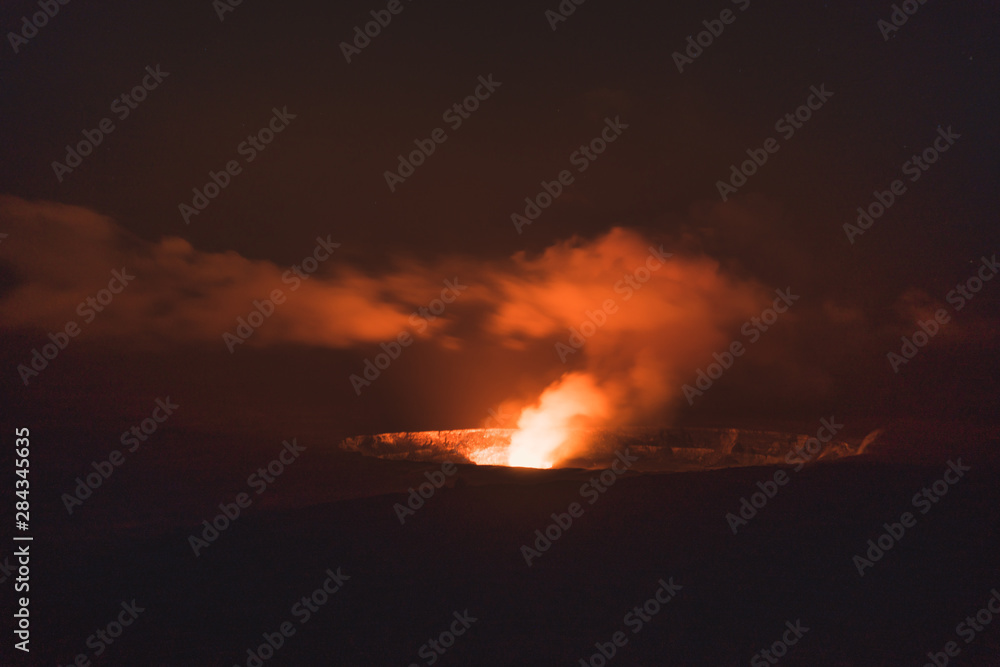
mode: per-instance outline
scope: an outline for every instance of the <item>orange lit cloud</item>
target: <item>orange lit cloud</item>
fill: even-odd
[[[111,219],[83,208],[49,203],[31,203],[12,197],[0,197],[0,220],[9,235],[0,255],[14,275],[16,285],[4,295],[0,325],[9,328],[35,328],[52,331],[61,330],[70,319],[84,324],[78,305],[107,287],[113,271],[124,270],[136,278],[86,326],[88,336],[124,337],[142,345],[162,341],[219,341],[254,309],[254,301],[267,300],[274,290],[281,290],[285,300],[247,342],[252,345],[291,342],[337,347],[388,340],[407,328],[414,304],[426,304],[440,292],[442,276],[417,269],[382,278],[372,278],[339,262],[336,252],[305,280],[269,261],[251,260],[232,252],[210,253],[196,250],[185,240],[171,236],[155,243],[140,239],[118,227]],[[310,256],[317,241],[309,238],[303,248],[303,256]]]
[[[729,343],[734,327],[767,304],[768,291],[755,283],[726,276],[716,261],[703,255],[668,256],[670,251],[627,230],[615,229],[595,240],[572,239],[552,246],[536,257],[520,253],[508,260],[492,262],[454,257],[429,266],[413,262],[401,263],[374,277],[341,262],[335,251],[307,280],[269,261],[247,259],[233,252],[200,252],[183,239],[170,237],[154,242],[138,239],[105,217],[84,208],[0,198],[0,217],[10,236],[1,256],[15,276],[15,284],[3,297],[2,327],[60,331],[70,319],[79,319],[78,304],[107,287],[112,270],[136,276],[86,327],[87,337],[113,337],[146,346],[167,342],[203,342],[221,345],[224,337],[261,302],[280,289],[284,300],[246,342],[254,347],[282,342],[343,348],[391,340],[415,326],[411,314],[441,295],[442,281],[456,276],[469,287],[460,302],[414,331],[454,350],[462,343],[447,326],[478,308],[479,336],[511,348],[556,343],[551,358],[565,360],[567,374],[542,393],[537,406],[522,411],[520,427],[531,430],[530,437],[515,438],[515,457],[547,464],[527,449],[540,438],[548,438],[544,457],[566,454],[563,433],[576,426],[601,427],[654,416],[671,403],[696,368]],[[309,256],[318,241],[309,239],[303,256]]]
[[[552,246],[536,259],[517,254],[513,271],[496,277],[497,298],[488,329],[507,345],[523,345],[526,339],[546,338],[558,340],[554,352],[575,369],[548,387],[537,402],[522,412],[512,447],[512,464],[546,466],[555,458],[569,458],[587,443],[577,443],[577,451],[568,450],[571,428],[617,426],[641,420],[664,420],[682,387],[713,354],[728,347],[741,322],[758,313],[774,298],[766,288],[750,280],[737,280],[725,274],[716,261],[704,256],[663,256],[670,251],[627,230],[616,229],[591,242],[572,240]]]
[[[560,240],[537,254],[519,253],[502,260],[451,256],[431,262],[389,261],[379,273],[364,272],[333,251],[307,279],[290,278],[290,267],[229,252],[203,252],[176,236],[150,242],[132,235],[110,219],[85,208],[0,196],[0,227],[8,236],[0,247],[6,286],[0,297],[0,328],[60,332],[69,320],[80,320],[79,303],[107,288],[113,271],[125,270],[136,277],[85,329],[87,339],[117,339],[123,346],[150,349],[186,342],[224,347],[223,336],[277,289],[286,299],[246,342],[247,348],[286,343],[348,349],[390,341],[406,331],[451,351],[490,345],[549,354],[550,363],[524,369],[535,394],[510,397],[503,407],[521,414],[511,456],[524,465],[547,465],[583,452],[568,436],[573,429],[669,422],[685,384],[741,335],[741,325],[770,306],[775,289],[809,279],[812,264],[768,235],[763,213],[734,208],[694,211],[697,229],[685,228],[670,240],[654,239],[618,227],[597,238]],[[914,318],[927,318],[941,302],[915,290],[898,297],[895,321],[873,324],[867,311],[843,295],[833,296],[814,283],[801,300],[727,375],[724,382],[739,395],[825,398],[845,389],[835,379],[860,359],[872,373],[885,372],[885,354],[914,328]],[[469,287],[436,318],[412,317],[441,296],[444,281],[456,279]],[[758,280],[747,262],[772,267],[781,261],[779,286]],[[940,344],[962,337],[970,315],[943,330]],[[718,246],[735,233],[743,255]],[[318,239],[302,239],[302,258],[312,255]],[[711,220],[725,226],[726,235],[711,230]],[[983,331],[982,340],[995,340],[995,328]]]

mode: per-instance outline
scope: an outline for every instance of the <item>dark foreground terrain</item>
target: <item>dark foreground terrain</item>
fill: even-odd
[[[71,665],[80,653],[94,665],[411,665],[521,665],[604,665],[595,643],[614,653],[607,665],[765,665],[761,650],[774,650],[781,665],[922,665],[953,641],[953,665],[1000,665],[1000,614],[978,632],[958,625],[984,608],[1000,582],[1000,492],[996,439],[982,432],[897,431],[870,455],[802,468],[757,467],[673,474],[627,473],[602,492],[580,490],[598,471],[533,471],[463,467],[401,524],[394,506],[441,465],[376,460],[337,452],[334,443],[310,446],[259,494],[246,477],[282,450],[274,440],[234,443],[177,432],[164,433],[160,444],[135,454],[70,516],[59,499],[107,444],[85,441],[71,460],[45,461],[44,450],[61,437],[56,431],[35,432],[37,484],[32,570],[32,654],[37,664]],[[247,493],[252,503],[196,557],[188,539],[240,493]],[[781,469],[789,479],[734,535],[726,518]],[[855,559],[908,511],[915,522],[860,577]],[[579,516],[528,566],[521,550],[576,501]],[[143,611],[109,646],[96,636],[133,601]],[[322,588],[328,571],[342,575],[336,593],[317,595],[308,616],[300,600]],[[262,663],[247,655],[265,642],[265,632],[281,647]],[[216,467],[217,453],[241,446],[243,463]],[[968,471],[949,474],[939,498],[932,487],[959,458]],[[926,486],[937,499],[912,503]],[[431,638],[451,646],[434,653]],[[274,640],[283,623],[291,636]],[[647,603],[658,592],[667,603]]]

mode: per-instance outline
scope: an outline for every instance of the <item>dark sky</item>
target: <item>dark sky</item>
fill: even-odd
[[[995,399],[997,289],[991,284],[962,316],[961,332],[906,369],[909,379],[893,376],[884,355],[913,324],[899,309],[914,299],[936,304],[998,247],[997,7],[988,1],[927,2],[886,42],[876,24],[892,12],[891,3],[762,3],[664,3],[588,1],[553,32],[545,15],[557,2],[452,3],[402,2],[403,11],[348,64],[338,46],[385,4],[245,1],[220,21],[210,1],[164,3],[70,2],[15,54],[7,38],[0,49],[0,194],[77,206],[109,217],[143,243],[179,236],[204,253],[230,252],[286,268],[310,251],[318,234],[341,243],[340,264],[378,280],[404,257],[425,266],[502,261],[521,250],[532,254],[575,235],[594,240],[618,225],[673,248],[712,257],[735,279],[801,290],[811,305],[771,346],[691,414],[715,422],[747,415],[807,419],[832,405],[873,418],[895,412],[922,413],[932,404],[941,417],[964,418]],[[192,427],[238,428],[229,416],[271,410],[345,430],[473,426],[510,393],[540,390],[561,373],[550,342],[517,352],[470,335],[458,353],[439,345],[419,345],[369,392],[357,398],[346,379],[377,347],[280,344],[228,353],[218,341],[134,346],[92,336],[70,352],[35,386],[25,390],[14,369],[44,338],[45,326],[15,326],[5,317],[4,386],[40,406],[65,405],[73,395],[73,412],[104,409],[78,397],[102,385],[142,405],[154,392],[192,395]],[[901,165],[950,127],[961,137],[853,246],[841,226],[901,174]],[[629,127],[522,235],[509,218],[570,164],[570,154],[599,134],[609,116]],[[233,158],[243,170],[204,211],[185,224],[177,207]],[[449,136],[413,175],[391,193],[382,174],[440,126]],[[725,205],[715,184],[772,136],[781,147]],[[91,155],[58,183],[51,164],[107,116],[116,126]],[[680,74],[671,56],[726,8],[737,18]],[[236,147],[270,120],[275,106],[297,116],[253,162],[245,164]],[[447,127],[441,113],[473,92],[482,74],[501,84],[456,131]],[[822,85],[833,94],[791,138],[781,138],[774,124]],[[142,81],[147,65],[170,74],[122,121],[110,110],[112,101]],[[823,389],[797,391],[795,378],[766,361],[784,349],[800,368],[823,367]],[[20,251],[13,234],[0,247],[8,295],[27,280],[11,255]],[[0,17],[3,32],[16,29],[35,2],[4,2]],[[835,306],[859,311],[864,323],[850,335],[829,323]]]

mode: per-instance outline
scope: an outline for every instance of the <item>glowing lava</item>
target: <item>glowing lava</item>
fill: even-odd
[[[592,423],[606,419],[610,408],[608,400],[589,375],[581,373],[570,373],[546,389],[535,406],[525,407],[519,418],[517,431],[513,434],[507,454],[507,465],[517,467],[550,468],[559,461],[566,458],[587,443],[578,442],[573,436],[574,430],[589,427]]]
[[[531,429],[524,431],[526,453],[519,464],[511,463],[509,448],[513,437],[519,433],[514,429],[489,428],[436,431],[387,433],[346,438],[339,444],[342,450],[395,461],[473,464],[486,466],[549,467],[566,467],[596,469],[609,467],[623,447],[641,458],[635,470],[672,471],[704,470],[744,466],[787,465],[789,452],[799,460],[797,452],[804,447],[809,451],[811,436],[793,433],[722,428],[662,428],[626,427],[612,430],[577,428],[551,429],[548,443],[554,450],[533,449],[530,437]],[[833,440],[825,444],[811,460],[829,461],[861,454],[881,435],[877,429],[863,439]],[[540,405],[533,408],[533,415],[545,413]]]

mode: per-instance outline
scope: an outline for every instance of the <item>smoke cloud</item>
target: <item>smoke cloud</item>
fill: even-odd
[[[525,369],[527,377],[556,379],[536,395],[513,398],[506,407],[521,410],[520,428],[532,436],[525,441],[551,443],[544,455],[528,453],[539,464],[568,455],[562,435],[577,427],[596,428],[669,421],[673,410],[685,404],[681,389],[740,337],[741,324],[770,307],[778,285],[764,284],[731,256],[719,261],[693,243],[690,228],[674,239],[650,239],[633,230],[615,228],[599,237],[564,239],[533,255],[522,251],[502,260],[452,256],[426,263],[398,260],[376,271],[351,265],[336,247],[337,238],[302,239],[303,260],[290,267],[244,257],[234,252],[203,252],[177,236],[151,241],[136,237],[107,217],[86,208],[0,196],[0,226],[8,235],[0,247],[5,286],[0,294],[0,327],[8,330],[61,331],[70,320],[80,320],[80,303],[108,288],[114,270],[136,276],[86,326],[87,338],[120,340],[124,347],[151,349],[185,343],[225,346],[223,336],[279,290],[284,298],[246,341],[246,348],[288,344],[348,349],[392,341],[405,330],[428,343],[459,351],[470,343],[520,350],[551,350],[551,366]],[[782,317],[782,322],[754,354],[757,361],[788,377],[798,392],[831,393],[834,375],[823,363],[862,356],[881,366],[901,333],[912,332],[912,318],[925,317],[941,302],[912,291],[900,298],[898,325],[884,322],[875,330],[858,305],[815,293]],[[442,313],[431,308],[449,280],[469,286]],[[825,353],[795,341],[796,331],[829,348]],[[956,323],[940,339],[957,339],[960,328]]]
[[[182,238],[170,237],[154,242],[142,240],[122,229],[107,217],[79,207],[48,203],[31,203],[12,197],[0,197],[0,220],[10,235],[0,254],[15,284],[3,294],[0,327],[61,330],[69,320],[93,317],[86,325],[88,337],[115,337],[146,345],[167,342],[222,342],[223,333],[235,331],[238,322],[279,289],[284,300],[246,342],[252,346],[285,342],[337,347],[388,340],[409,326],[407,304],[428,303],[441,288],[441,277],[417,266],[376,279],[338,261],[334,238],[309,239],[303,247],[303,262],[284,268],[269,261],[248,259],[233,252],[213,253],[198,251]],[[95,315],[87,315],[86,299],[107,288],[113,270],[136,277]],[[320,263],[314,255],[329,257]]]

